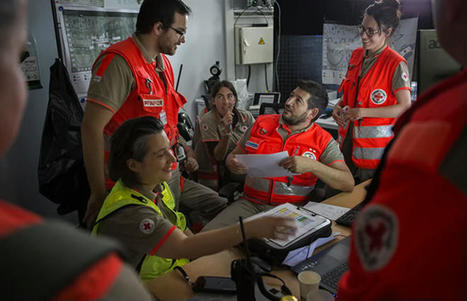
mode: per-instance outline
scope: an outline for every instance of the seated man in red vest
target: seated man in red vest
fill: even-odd
[[[467,221],[467,69],[464,70],[428,90],[420,96],[411,108],[398,118],[394,127],[394,139],[385,152],[368,191],[367,198],[370,202],[359,214],[353,224],[351,249],[348,261],[349,270],[340,280],[337,296],[339,300],[467,300],[467,291],[465,287],[467,276],[467,239],[466,235]],[[440,45],[463,66],[467,66],[467,0],[434,0],[432,4]],[[428,62],[435,65],[442,62]]]
[[[226,165],[232,173],[245,174],[249,170],[235,159],[235,154],[270,154],[284,151],[288,151],[289,157],[281,161],[279,165],[299,175],[291,177],[257,178],[246,176],[243,198],[235,202],[223,211],[205,226],[204,230],[212,229],[231,224],[237,221],[239,216],[247,217],[266,210],[286,202],[301,205],[308,201],[315,184],[318,179],[335,189],[346,191],[351,191],[354,186],[354,181],[336,142],[329,133],[314,122],[327,107],[328,99],[326,89],[321,85],[312,81],[299,81],[297,88],[292,91],[285,104],[285,109],[282,115],[265,115],[259,116],[254,124],[245,134],[237,146],[228,156],[226,160]]]
[[[132,268],[124,264],[118,255],[119,249],[118,245],[111,241],[96,239],[60,222],[46,222],[35,214],[0,200],[0,263],[1,269],[0,286],[1,300],[53,300],[152,300],[151,295],[144,288]],[[0,5],[0,51],[1,55],[0,64],[0,155],[4,155],[12,144],[18,132],[26,102],[26,91],[25,79],[18,62],[27,39],[26,10],[26,0],[1,0]]]

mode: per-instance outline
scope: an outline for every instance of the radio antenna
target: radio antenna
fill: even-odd
[[[182,71],[183,67],[183,63],[182,65],[181,63],[178,75],[177,80],[175,91],[178,92],[178,88],[179,84]]]

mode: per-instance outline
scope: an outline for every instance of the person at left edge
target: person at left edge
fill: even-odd
[[[43,301],[47,300],[60,301],[134,300],[145,301],[153,300],[150,294],[144,287],[131,267],[122,261],[120,247],[106,239],[99,239],[91,237],[86,233],[62,222],[46,220],[32,212],[13,204],[23,202],[22,198],[7,200],[0,199],[0,299],[11,301]],[[27,20],[28,2],[24,0],[1,0],[0,5],[0,91],[0,156],[3,164],[12,164],[7,155],[18,133],[27,103],[27,90],[25,78],[21,68],[19,59],[24,52],[28,33]],[[30,150],[30,145],[18,148],[22,151]],[[25,189],[30,189],[29,183],[24,183]],[[4,182],[1,182],[0,187],[4,188]]]
[[[85,221],[88,226],[92,223],[108,191],[114,185],[105,175],[105,159],[108,155],[108,142],[114,131],[126,120],[141,116],[154,116],[162,121],[173,150],[180,150],[177,126],[179,109],[186,102],[185,98],[174,90],[174,77],[172,67],[166,55],[173,55],[181,44],[185,42],[185,35],[187,28],[187,18],[191,9],[180,0],[145,0],[141,5],[136,24],[136,32],[128,39],[110,46],[100,54],[93,66],[92,76],[88,92],[82,127],[83,155],[87,174],[91,189]],[[215,191],[190,180],[184,180],[177,169],[169,183],[178,205],[185,208],[190,217],[197,216],[200,222],[204,223],[225,207],[228,200],[220,197]],[[193,153],[188,147],[183,147],[187,153],[187,159],[184,163],[186,171],[192,172],[197,169],[198,165]]]

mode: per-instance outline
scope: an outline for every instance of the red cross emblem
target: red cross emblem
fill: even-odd
[[[366,224],[365,231],[365,232],[368,236],[370,241],[369,246],[369,250],[370,252],[375,251],[379,251],[381,248],[383,244],[383,235],[387,230],[386,226],[384,223],[380,222],[377,226],[367,225]]]
[[[384,103],[387,97],[387,95],[385,91],[381,89],[375,89],[371,94],[371,101],[375,104],[380,104]]]
[[[145,222],[143,226],[145,230],[150,230],[151,228],[151,224],[149,222]]]
[[[145,218],[140,222],[139,227],[140,231],[146,234],[149,234],[153,232],[154,231],[154,227],[155,225],[153,220],[148,218]]]
[[[389,208],[379,204],[374,204],[367,207],[359,214],[355,222],[355,247],[360,258],[362,264],[365,269],[370,271],[379,269],[385,266],[391,259],[397,246],[398,238],[398,220],[396,214]]]

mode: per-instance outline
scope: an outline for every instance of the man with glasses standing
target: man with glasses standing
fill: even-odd
[[[392,126],[399,115],[411,105],[410,91],[410,78],[406,60],[390,47],[391,37],[398,25],[401,14],[399,8],[400,4],[398,0],[375,1],[375,2],[366,8],[360,29],[360,35],[362,42],[362,47],[354,50],[350,59],[346,76],[339,89],[343,94],[341,101],[334,107],[333,117],[338,125],[339,143],[347,165],[358,183],[372,177],[386,145],[393,137]]]
[[[126,40],[112,45],[101,53],[93,65],[92,76],[87,97],[87,102],[82,127],[83,153],[86,170],[91,189],[91,193],[85,218],[86,225],[90,226],[101,206],[107,192],[114,185],[105,174],[105,161],[108,155],[110,138],[116,129],[126,120],[143,116],[154,116],[161,120],[175,154],[178,158],[183,158],[186,152],[186,159],[183,163],[186,171],[193,172],[197,170],[198,164],[192,152],[187,146],[180,144],[177,126],[179,108],[186,104],[186,98],[174,90],[174,76],[171,64],[166,55],[174,55],[178,46],[185,42],[185,35],[187,28],[187,18],[191,11],[181,0],[145,0],[141,5],[136,24],[136,32]],[[197,183],[183,179],[176,167],[170,186],[178,203],[203,220],[211,218],[226,205],[227,200],[219,197],[217,193]]]

